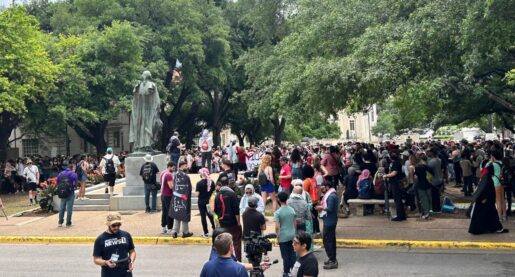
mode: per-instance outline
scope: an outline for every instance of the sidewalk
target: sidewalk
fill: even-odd
[[[375,216],[340,218],[337,227],[337,235],[339,247],[387,247],[412,246],[423,241],[424,248],[452,248],[456,242],[463,242],[473,248],[502,249],[510,249],[515,250],[515,223],[513,218],[504,223],[505,228],[512,230],[507,234],[490,234],[475,236],[468,233],[469,219],[459,218],[449,218],[445,215],[437,216],[431,220],[427,221],[416,218],[410,218],[404,222],[391,222],[385,216],[373,215]],[[49,237],[60,238],[52,241],[58,243],[88,243],[101,233],[106,230],[105,219],[107,212],[103,211],[74,211],[72,220],[73,226],[69,228],[57,227],[58,214],[48,216],[18,217],[0,218],[0,242],[17,243],[31,242],[29,237]],[[122,229],[129,231],[134,237],[143,238],[139,242],[175,244],[180,243],[209,244],[211,240],[201,239],[202,229],[198,210],[192,210],[192,219],[190,223],[190,231],[194,233],[194,239],[173,239],[168,235],[161,235],[161,212],[150,214],[141,211],[121,212],[124,223]],[[267,217],[267,233],[276,232],[273,217]],[[475,242],[489,242],[491,247],[484,247]],[[449,244],[433,246],[436,242],[449,242]],[[103,193],[103,189],[90,192],[92,193]],[[116,186],[118,191],[123,186]],[[501,246],[494,243],[502,243]]]
[[[400,240],[411,244],[421,241],[476,242],[508,243],[509,249],[515,249],[515,225],[512,220],[504,225],[513,231],[507,234],[490,234],[478,236],[471,235],[467,232],[469,220],[465,219],[434,219],[430,221],[422,221],[412,218],[404,222],[391,222],[381,216],[371,216],[367,217],[352,217],[345,219],[340,219],[337,229],[337,238],[343,241],[352,242],[349,247],[365,247],[371,243],[358,242],[364,240],[382,241],[387,246],[389,240]],[[105,220],[106,212],[73,212],[73,226],[69,228],[57,227],[58,214],[45,217],[10,217],[8,221],[0,218],[0,242],[30,242],[26,239],[17,238],[5,239],[12,236],[30,237],[34,236],[49,237],[58,237],[68,243],[81,243],[82,238],[89,242],[106,229]],[[136,212],[122,213],[123,222],[123,229],[128,231],[135,237],[148,237],[152,244],[159,239],[166,243],[172,243],[170,235],[160,235],[161,228],[160,223],[161,213],[147,214],[140,211]],[[209,240],[198,238],[203,233],[198,212],[194,210],[189,230],[194,233],[195,240],[184,240],[178,239],[174,243],[182,243],[209,244]],[[274,232],[274,218],[268,217],[266,232]],[[389,246],[403,246],[397,242]],[[428,243],[426,248],[434,248]],[[506,249],[506,244],[502,247],[497,249]],[[440,246],[436,248],[449,248]]]

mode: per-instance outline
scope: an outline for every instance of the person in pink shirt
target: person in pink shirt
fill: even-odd
[[[292,180],[291,169],[290,165],[288,163],[288,158],[283,156],[282,158],[281,156],[280,163],[281,167],[279,179],[282,190],[290,194],[292,190],[292,186],[291,184]]]
[[[162,230],[162,234],[171,233],[173,226],[173,218],[169,217],[168,212],[170,207],[170,203],[172,198],[173,182],[173,174],[176,170],[176,166],[174,162],[170,161],[167,165],[167,169],[161,172],[160,178],[161,182],[161,193],[162,211],[161,224]]]

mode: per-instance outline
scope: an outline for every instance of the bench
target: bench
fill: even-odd
[[[356,215],[359,216],[365,216],[365,212],[364,205],[384,205],[385,201],[384,200],[374,199],[349,199],[348,202],[349,206],[355,206],[356,208]],[[389,206],[390,214],[396,214],[396,210],[395,206],[394,201],[393,199],[389,199]]]

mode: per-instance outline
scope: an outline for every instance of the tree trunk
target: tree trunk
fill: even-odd
[[[0,158],[2,161],[6,159],[7,155],[7,150],[10,136],[12,132],[19,122],[19,118],[8,112],[5,111],[1,113],[0,118]]]
[[[236,135],[238,139],[239,143],[239,146],[244,146],[245,134],[238,132],[237,131]]]
[[[73,123],[68,125],[75,130],[78,135],[89,143],[95,146],[97,151],[97,154],[101,154],[106,152],[107,147],[107,143],[105,139],[105,131],[108,124],[108,120],[96,123],[85,123],[80,124]]]
[[[165,112],[166,103],[161,105],[161,111],[160,116],[163,123],[163,129],[161,135],[161,150],[164,151],[168,143],[169,139],[172,135],[177,123],[176,119],[180,113],[181,109],[191,92],[186,86],[183,86],[181,90],[180,89],[180,94],[175,104],[169,101],[167,102],[174,105],[173,109],[168,116]]]
[[[227,116],[230,106],[229,99],[230,95],[230,91],[226,90],[222,91],[214,90],[206,91],[205,89],[204,93],[205,92],[209,98],[212,108],[212,121],[213,141],[214,147],[221,146],[221,131],[225,122],[225,117]]]
[[[281,146],[282,140],[283,140],[285,125],[286,119],[284,118],[279,118],[277,117],[273,119],[272,122],[274,129],[274,142],[276,146]]]
[[[194,128],[195,126],[195,120],[197,117],[197,113],[199,109],[200,104],[198,102],[194,102],[190,109],[190,110],[186,116],[185,115],[186,120],[183,121],[180,127],[181,130],[183,130],[185,140],[185,144],[187,149],[191,149],[193,145],[194,141],[193,140],[195,136]]]

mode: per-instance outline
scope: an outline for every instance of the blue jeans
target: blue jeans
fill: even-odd
[[[73,223],[71,222],[73,207],[74,203],[75,195],[73,192],[69,197],[60,199],[61,201],[60,205],[59,214],[58,224],[63,224],[64,220],[64,216],[65,210],[66,209],[67,216],[66,221],[66,225],[69,226]]]
[[[178,167],[179,160],[180,156],[180,153],[176,152],[171,152],[170,155],[170,160]]]
[[[151,211],[149,210],[156,211],[157,191],[158,190],[151,190],[150,187],[151,185],[144,184],[145,194],[145,199],[146,211]],[[152,208],[150,209],[149,203],[150,193],[152,193]]]
[[[283,273],[290,273],[290,272],[294,265],[296,261],[296,256],[293,248],[292,241],[287,241],[289,242],[283,242],[279,243],[280,248],[281,256],[283,260]]]

